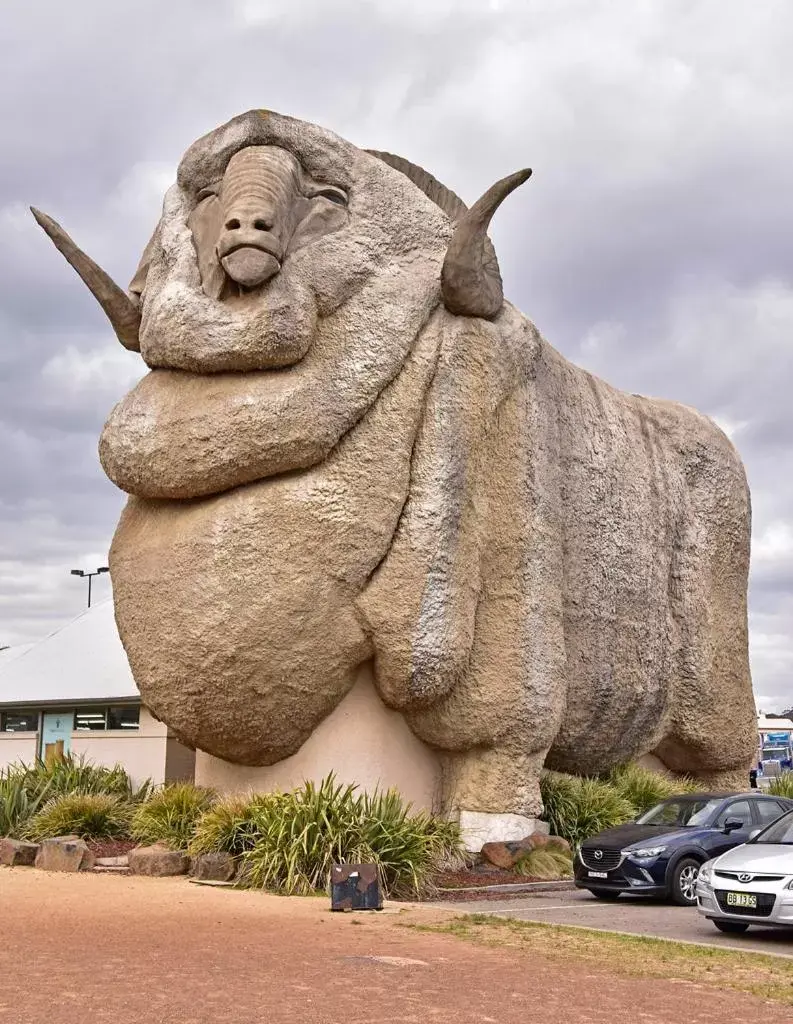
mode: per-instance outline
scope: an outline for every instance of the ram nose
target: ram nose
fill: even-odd
[[[279,272],[283,255],[283,247],[276,234],[274,213],[266,209],[231,210],[225,221],[218,243],[218,254],[221,263],[228,276],[243,288],[250,289],[261,286]]]

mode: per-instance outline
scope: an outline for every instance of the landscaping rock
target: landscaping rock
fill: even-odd
[[[481,850],[482,857],[491,864],[503,870],[511,870],[520,858],[526,851],[521,845],[522,840],[512,842],[491,842],[484,844]]]
[[[156,844],[148,847],[139,847],[130,851],[128,855],[128,866],[130,874],[162,877],[181,875],[188,872],[190,865],[190,857],[182,851],[174,851],[163,845]]]
[[[39,849],[38,844],[3,837],[0,841],[0,865],[9,866],[33,866]]]
[[[76,836],[66,836],[42,840],[35,861],[35,867],[46,871],[74,872],[92,870],[94,862],[94,856],[89,849],[85,841]]]
[[[122,856],[106,857],[96,857],[95,864],[95,868],[122,868],[126,869],[128,866],[128,857],[126,854]]]
[[[548,835],[543,832],[536,831],[520,840],[508,842],[498,842],[488,843],[483,846],[481,852],[484,859],[495,866],[504,870],[512,870],[519,860],[529,852],[537,848],[552,849],[557,849],[571,856],[571,849],[569,843],[561,837]]]
[[[236,872],[236,863],[230,854],[222,852],[213,852],[200,855],[194,860],[192,873],[196,880],[228,882],[232,880]]]

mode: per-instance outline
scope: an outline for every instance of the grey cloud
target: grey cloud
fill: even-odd
[[[5,131],[0,163],[0,442],[4,456],[0,509],[0,643],[35,638],[81,609],[84,594],[67,569],[103,560],[123,498],[102,475],[96,454],[96,438],[110,409],[144,367],[118,348],[95,303],[28,217],[29,202],[46,209],[121,282],[127,283],[158,215],[163,189],[187,144],[225,119],[252,106],[268,107],[324,124],[357,143],[400,153],[418,162],[471,202],[497,177],[529,164],[536,174],[499,212],[492,228],[509,298],[534,320],[553,344],[617,386],[692,403],[732,429],[753,489],[756,558],[752,579],[752,658],[757,691],[779,706],[793,704],[793,573],[784,530],[793,526],[793,419],[789,391],[793,377],[793,204],[789,197],[793,110],[793,11],[786,0],[747,5],[738,0],[665,0],[623,5],[588,0],[370,0],[304,0],[212,2],[142,0],[124,14],[99,0],[47,1],[6,11],[0,46],[0,113]]]

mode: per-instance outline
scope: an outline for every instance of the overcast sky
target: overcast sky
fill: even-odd
[[[119,346],[95,302],[32,221],[29,203],[49,212],[126,287],[182,153],[193,140],[237,113],[260,106],[322,124],[362,146],[391,150],[421,164],[470,202],[497,178],[529,164],[536,174],[498,213],[493,232],[508,295],[565,355],[625,390],[678,399],[711,415],[731,434],[747,466],[754,508],[750,617],[752,670],[760,708],[776,710],[793,705],[793,124],[793,6],[789,0],[425,0],[138,0],[132,5],[101,0],[36,0],[5,5],[0,33],[0,438],[3,459],[0,495],[0,645],[36,640],[83,610],[86,588],[68,570],[103,565],[123,499],[98,465],[97,438],[110,408],[143,373],[142,362]],[[107,578],[97,581],[98,597],[109,595]]]

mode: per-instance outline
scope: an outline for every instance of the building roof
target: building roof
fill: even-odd
[[[96,605],[50,635],[33,644],[10,648],[0,653],[0,705],[34,705],[82,702],[102,702],[139,698],[126,655],[117,631],[112,598]]]
[[[772,717],[762,715],[758,715],[758,729],[762,731],[778,732],[793,731],[793,722],[790,718]]]

